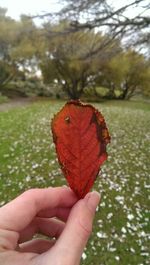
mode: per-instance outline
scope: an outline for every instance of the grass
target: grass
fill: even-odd
[[[97,209],[93,233],[83,256],[82,265],[141,265],[149,264],[148,255],[148,233],[149,229],[148,202],[148,180],[150,173],[149,156],[150,158],[150,107],[147,103],[133,102],[128,102],[111,101],[95,105],[104,114],[112,137],[112,141],[108,148],[109,158],[102,168],[100,175],[93,187],[101,193],[101,204]],[[13,198],[25,190],[34,187],[60,186],[66,183],[66,182],[60,171],[57,161],[53,142],[50,130],[50,119],[54,113],[58,111],[64,102],[47,101],[39,102],[23,107],[0,113],[0,204],[2,205]]]

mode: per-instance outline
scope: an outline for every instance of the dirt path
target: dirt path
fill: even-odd
[[[22,107],[28,104],[30,104],[34,101],[29,98],[18,98],[16,99],[10,100],[9,102],[0,104],[0,112],[5,111],[7,111],[14,108],[18,107]]]

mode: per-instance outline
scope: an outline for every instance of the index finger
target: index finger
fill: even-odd
[[[47,208],[52,209],[58,207],[72,207],[73,205],[77,200],[76,196],[75,195],[71,189],[66,187],[59,187],[57,188],[34,189],[32,189],[27,191],[9,203],[4,206],[0,209],[0,228],[5,229],[13,230],[14,231],[18,231],[18,232],[25,228],[40,211],[45,209]]]

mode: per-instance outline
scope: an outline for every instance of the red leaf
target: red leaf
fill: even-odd
[[[75,100],[67,103],[55,116],[52,121],[52,129],[53,137],[55,144],[59,162],[61,166],[63,172],[72,190],[76,193],[79,198],[83,198],[89,191],[93,184],[99,172],[101,164],[107,159],[106,146],[110,141],[110,137],[102,114],[91,105],[81,103],[81,101]]]

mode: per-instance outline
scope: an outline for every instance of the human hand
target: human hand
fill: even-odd
[[[78,265],[80,262],[81,256],[90,234],[92,230],[92,222],[95,214],[95,210],[100,198],[97,192],[88,193],[85,198],[78,201],[72,190],[66,187],[57,187],[59,188],[33,189],[27,191],[0,209],[0,264],[7,265]],[[54,238],[51,240],[31,238],[38,233]]]

